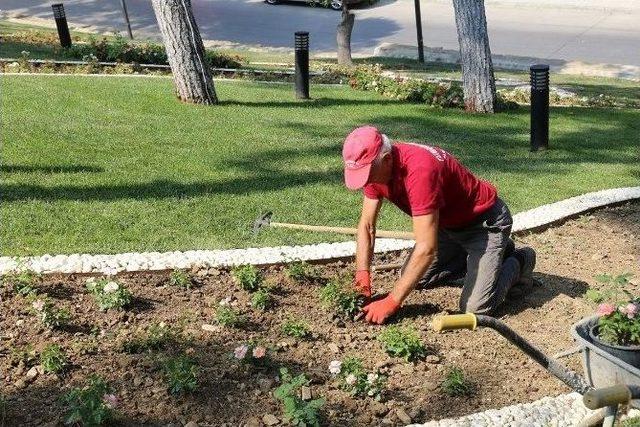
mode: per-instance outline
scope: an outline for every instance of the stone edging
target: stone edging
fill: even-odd
[[[259,265],[274,264],[295,260],[318,261],[349,257],[355,255],[355,241],[328,243],[300,246],[290,246],[221,250],[200,250],[164,252],[127,253],[110,255],[75,254],[67,255],[48,255],[18,258],[5,256],[0,258],[0,275],[23,268],[27,268],[40,273],[94,273],[113,274],[124,271],[146,271],[190,268],[195,266],[212,267],[251,264]],[[635,199],[640,199],[640,187],[626,187],[589,193],[557,202],[545,205],[514,215],[513,232],[525,232],[554,224],[581,213],[597,208]],[[413,246],[413,240],[383,239],[376,239],[376,253],[380,253],[405,249]]]

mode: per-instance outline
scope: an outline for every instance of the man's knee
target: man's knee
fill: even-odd
[[[471,299],[466,301],[461,299],[459,305],[460,311],[463,313],[469,313],[485,315],[490,315],[496,311],[497,305],[493,303],[490,300],[484,301],[475,300]]]

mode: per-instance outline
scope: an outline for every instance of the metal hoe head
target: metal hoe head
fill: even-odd
[[[269,226],[270,224],[273,213],[272,211],[268,211],[268,212],[259,215],[257,219],[254,221],[253,228],[253,234],[254,236],[258,234],[260,230],[263,226]]]

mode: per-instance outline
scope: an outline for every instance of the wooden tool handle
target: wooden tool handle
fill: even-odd
[[[342,227],[322,226],[287,223],[271,222],[270,226],[282,228],[295,229],[322,232],[329,232],[341,234],[356,235],[358,230],[355,228]],[[376,230],[376,237],[391,238],[411,240],[413,239],[413,233],[409,232],[382,230]]]

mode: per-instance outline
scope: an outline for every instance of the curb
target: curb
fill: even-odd
[[[557,73],[598,77],[621,78],[635,80],[640,79],[640,66],[632,65],[600,63],[591,63],[558,59],[527,57],[523,56],[492,54],[493,65],[496,69],[520,71],[529,71],[529,67],[533,64],[542,63],[549,64],[551,71]],[[373,56],[417,59],[417,46],[397,44],[385,42],[377,46],[374,50]],[[460,65],[460,51],[441,48],[424,47],[425,61],[429,62]]]
[[[300,246],[290,246],[221,250],[199,250],[164,252],[125,253],[109,255],[73,254],[47,255],[28,257],[0,257],[0,275],[27,268],[39,273],[92,273],[113,274],[125,271],[156,271],[200,267],[225,267],[245,264],[270,265],[298,260],[319,262],[354,256],[356,244],[353,240],[348,242],[328,243]],[[613,205],[640,198],[640,187],[626,187],[593,192],[545,205],[514,215],[513,233],[521,233],[555,225],[572,217],[601,207]],[[385,239],[376,239],[376,254],[407,249],[413,247],[413,240]]]

